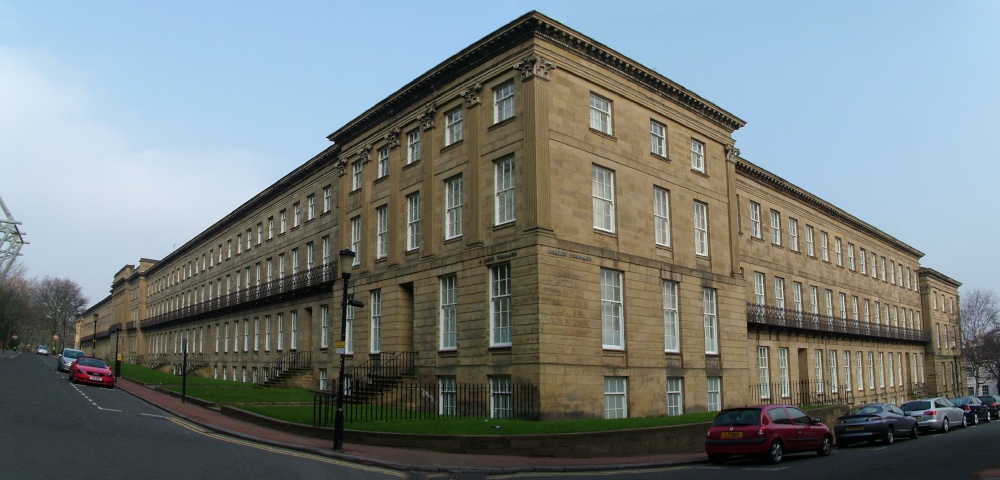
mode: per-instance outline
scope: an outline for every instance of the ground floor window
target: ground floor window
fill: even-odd
[[[708,411],[721,411],[721,377],[707,377],[708,408]]]
[[[489,378],[490,386],[491,418],[510,418],[512,411],[512,395],[511,380],[510,376],[493,376]]]
[[[326,390],[328,387],[328,376],[326,367],[319,369],[319,390]]]
[[[667,414],[671,416],[679,415],[683,414],[683,383],[682,378],[667,378],[667,405],[668,403]]]
[[[456,408],[457,404],[457,389],[456,378],[452,376],[439,377],[439,414],[444,415],[453,416],[457,414]]]
[[[605,418],[610,419],[627,418],[627,398],[626,393],[627,381],[626,377],[605,377]]]

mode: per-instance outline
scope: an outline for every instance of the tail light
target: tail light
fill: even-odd
[[[867,417],[866,421],[879,421],[883,420],[883,417],[879,416],[869,416],[871,417]]]
[[[970,411],[970,406],[968,405],[963,405],[963,410],[966,411]]]
[[[921,415],[928,416],[934,416],[938,413],[937,412],[936,410],[930,410],[923,412],[923,414]]]
[[[757,434],[759,436],[765,436],[766,430],[762,427],[758,429]]]

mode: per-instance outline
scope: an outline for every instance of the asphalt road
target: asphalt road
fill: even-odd
[[[13,357],[0,358],[0,479],[47,479],[60,478],[172,480],[185,479],[332,479],[342,480],[402,478],[403,474],[382,469],[352,464],[324,457],[259,445],[214,434],[175,417],[120,390],[68,383],[68,374],[55,372],[55,358],[21,352]]]

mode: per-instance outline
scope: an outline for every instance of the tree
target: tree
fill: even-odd
[[[976,379],[978,389],[980,377],[990,377],[1000,379],[1000,332],[1000,299],[992,290],[975,289],[963,294],[960,306],[960,323],[962,331],[963,350],[968,366]]]
[[[64,346],[68,327],[78,314],[82,313],[89,299],[83,295],[80,286],[71,280],[46,277],[37,284],[39,304],[47,320],[46,325],[49,335],[60,333],[60,340]]]

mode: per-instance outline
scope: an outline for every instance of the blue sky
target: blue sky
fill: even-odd
[[[1000,1],[841,1],[828,3],[788,1],[643,1],[351,2],[347,1],[257,2],[73,2],[0,0],[0,193],[31,242],[21,252],[29,276],[67,277],[79,283],[93,303],[108,295],[114,272],[143,258],[160,259],[327,146],[326,136],[449,56],[528,11],[537,10],[651,68],[748,122],[734,137],[744,157],[926,253],[921,262],[973,288],[995,289],[1000,256],[993,243],[1000,235],[994,212],[1000,201],[1000,169],[992,146],[1000,97]]]

